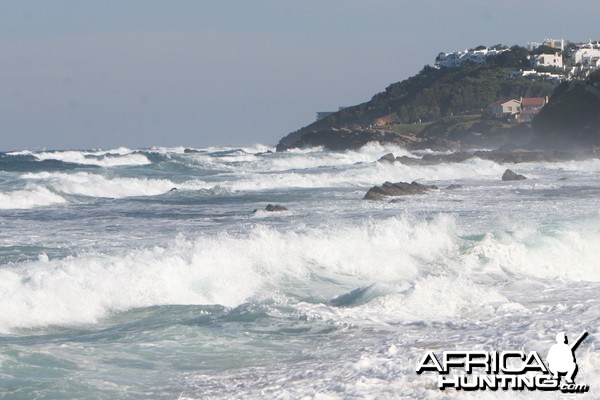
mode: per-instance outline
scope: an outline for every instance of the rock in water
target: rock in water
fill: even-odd
[[[424,185],[414,181],[412,183],[402,182],[393,183],[387,182],[380,186],[374,186],[367,192],[363,199],[366,200],[382,200],[388,196],[397,196],[416,195],[423,194],[427,191],[433,189],[437,189],[437,186],[431,185]]]
[[[265,209],[265,211],[271,212],[280,211],[286,211],[289,210],[285,207],[280,205],[276,205],[268,204]]]
[[[401,156],[396,158],[396,161],[402,163],[400,164],[409,165],[422,165],[427,164],[418,158],[405,156]]]
[[[396,158],[393,153],[388,153],[386,154],[377,160],[380,162],[387,162],[394,163],[396,160]]]
[[[526,177],[520,174],[518,174],[509,169],[507,169],[504,173],[502,177],[503,182],[504,181],[508,181],[523,180],[527,179]]]
[[[463,186],[459,184],[452,184],[447,187],[446,186],[446,190],[454,190],[462,188]]]

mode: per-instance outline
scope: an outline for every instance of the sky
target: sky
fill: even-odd
[[[581,0],[573,4],[562,1],[428,0],[412,1],[390,0],[108,0],[2,0],[0,6],[0,151],[23,149],[77,149],[166,146],[199,147],[225,145],[276,144],[281,137],[314,121],[316,111],[328,111],[365,102],[389,85],[416,74],[440,52],[501,43],[511,45],[552,38],[585,41],[598,38],[599,0]]]

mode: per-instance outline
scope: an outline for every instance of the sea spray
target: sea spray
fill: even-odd
[[[472,349],[527,349],[546,354],[558,332],[574,335],[586,330],[591,334],[577,352],[578,380],[589,385],[592,396],[599,386],[597,339],[599,282],[595,262],[599,238],[597,161],[543,162],[503,165],[477,159],[420,167],[376,162],[384,153],[421,157],[398,148],[370,145],[356,151],[330,152],[316,148],[270,154],[271,146],[195,148],[165,148],[0,153],[0,193],[6,200],[0,214],[0,386],[6,398],[274,398],[447,398],[428,377],[415,375],[415,363],[425,350]],[[435,184],[441,189],[419,196],[406,196],[391,203],[362,201],[368,187],[397,180]],[[525,182],[502,182],[499,178],[507,167],[531,177]],[[286,206],[285,213],[251,212],[270,203]],[[496,398],[503,393],[477,393],[477,398]],[[462,186],[454,190],[444,189],[455,182]],[[24,201],[27,196],[40,196],[39,201]],[[546,398],[529,392],[524,398]]]

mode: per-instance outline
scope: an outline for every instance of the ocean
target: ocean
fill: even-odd
[[[560,331],[573,339],[586,330],[590,334],[575,351],[579,370],[576,381],[589,385],[589,392],[575,398],[600,398],[598,338],[600,326],[600,160],[502,165],[474,158],[462,162],[420,166],[376,162],[384,154],[423,156],[403,149],[372,144],[355,151],[331,152],[317,148],[276,153],[270,146],[218,147],[198,149],[162,148],[73,151],[24,151],[0,153],[0,399],[336,399],[563,398],[561,392],[439,390],[437,373],[416,374],[416,368],[426,351],[476,350],[537,352],[544,357]],[[387,181],[415,181],[440,187],[421,196],[405,196],[393,202],[361,200],[369,188]],[[504,183],[500,178],[507,167],[529,179]],[[266,204],[284,205],[287,211],[265,212]]]

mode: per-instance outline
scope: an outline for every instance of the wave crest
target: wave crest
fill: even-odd
[[[27,209],[55,204],[65,203],[66,201],[63,197],[43,187],[33,187],[29,188],[2,193],[0,193],[0,209]]]

